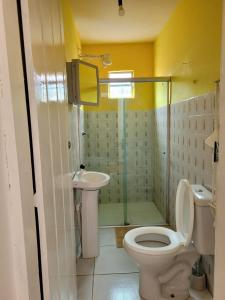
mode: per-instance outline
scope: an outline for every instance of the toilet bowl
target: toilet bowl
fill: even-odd
[[[190,284],[189,279],[191,272],[192,266],[197,260],[199,256],[194,246],[191,243],[188,247],[184,247],[183,241],[178,234],[172,230],[161,227],[144,227],[131,230],[126,235],[124,239],[124,247],[129,254],[139,266],[140,270],[139,288],[141,297],[147,300],[153,300],[176,299],[181,300],[188,299],[189,295],[189,290]]]
[[[199,257],[198,253],[192,242],[192,236],[194,225],[194,193],[191,186],[187,180],[183,179],[179,183],[177,190],[176,201],[176,231],[163,227],[156,226],[146,227],[142,227],[130,230],[124,237],[124,247],[127,252],[134,260],[138,265],[140,270],[139,285],[139,289],[141,297],[146,300],[162,300],[171,299],[184,300],[189,298],[190,277],[193,265]]]

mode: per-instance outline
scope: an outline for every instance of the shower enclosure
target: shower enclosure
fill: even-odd
[[[85,107],[82,113],[82,123],[81,142],[83,150],[83,162],[87,169],[107,173],[111,178],[109,185],[102,189],[99,196],[99,226],[120,225],[161,225],[167,223],[168,215],[168,186],[169,170],[168,165],[169,149],[168,145],[169,135],[169,98],[170,82],[169,78],[129,78],[124,79],[101,79],[101,97],[99,107]]]

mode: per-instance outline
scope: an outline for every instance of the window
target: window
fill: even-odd
[[[120,82],[116,83],[110,83],[108,87],[108,97],[111,99],[116,99],[120,98],[125,99],[130,98],[134,98],[134,83],[130,82]],[[112,71],[114,72],[109,72],[109,78],[115,79],[126,78],[132,78],[133,76],[133,71]]]

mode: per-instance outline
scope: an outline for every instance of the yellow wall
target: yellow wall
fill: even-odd
[[[220,55],[222,8],[222,0],[181,0],[175,11],[154,43],[101,44],[93,45],[82,45],[83,53],[96,54],[110,53],[112,58],[113,63],[110,67],[104,68],[99,63],[100,77],[108,77],[108,71],[127,70],[134,70],[134,76],[173,76],[172,95],[172,103],[214,90],[215,86],[214,81],[219,79],[220,69]],[[66,53],[67,60],[78,57],[79,48],[81,48],[80,39],[74,21],[72,0],[61,0],[64,23],[64,30]],[[165,89],[161,89],[159,83],[155,89],[156,100],[154,105],[153,87],[149,88],[150,84],[144,84],[145,88],[140,84],[136,84],[136,96],[134,100],[129,100],[128,105],[130,109],[146,109],[160,106],[165,104]],[[86,107],[87,110],[117,110],[117,101],[108,99],[104,96],[99,107]],[[91,63],[98,64],[97,60],[92,60]],[[101,88],[106,89],[106,86]]]
[[[108,78],[108,71],[130,70],[134,70],[134,77],[149,77],[154,75],[154,47],[153,43],[127,43],[125,44],[106,44],[86,45],[82,45],[82,52],[89,54],[99,54],[110,53],[112,60],[112,65],[106,68],[103,67],[100,61],[96,60],[85,60],[97,65],[99,68],[100,78]],[[135,98],[125,100],[127,104],[127,108],[136,110],[147,109],[152,109],[154,105],[153,92],[153,85],[149,83],[143,84],[135,84]],[[106,97],[101,97],[100,101],[100,105],[97,107],[85,107],[85,110],[92,111],[99,111],[118,110],[118,104],[117,100],[113,99],[109,99]],[[102,86],[101,89],[107,95],[107,86]]]
[[[214,81],[219,79],[220,71],[220,58],[221,36],[222,4],[222,0],[182,0],[174,13],[158,37],[155,43],[155,76],[173,76],[172,102],[174,102],[211,91],[215,89]],[[156,107],[163,105],[163,100],[160,94],[160,89],[156,89],[157,99]]]
[[[60,0],[62,9],[63,16],[64,30],[64,38],[65,46],[66,60],[69,61],[69,60],[77,58],[79,53],[79,50],[81,47],[80,39],[79,34],[76,28],[76,26],[74,20],[73,7],[72,0]]]

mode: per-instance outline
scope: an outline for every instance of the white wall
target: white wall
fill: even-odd
[[[10,0],[0,0],[0,51],[1,55],[0,64],[0,235],[1,239],[0,254],[0,299],[15,300],[40,300],[37,256],[37,252],[32,181],[31,166],[26,108],[20,46],[17,15],[16,1]]]
[[[40,220],[41,239],[45,300],[52,299],[76,299],[76,263],[74,217],[74,207],[70,171],[73,171],[70,161],[76,161],[76,153],[67,147],[70,139],[70,128],[74,135],[76,131],[75,122],[69,121],[69,106],[66,95],[65,68],[65,54],[61,12],[59,0],[23,0],[23,15],[29,87],[32,115],[32,125],[36,174],[37,182],[36,204],[38,208]]]
[[[225,228],[225,175],[225,113],[225,1],[223,1],[223,21],[222,48],[222,63],[221,72],[220,95],[220,107],[219,111],[220,117],[220,154],[218,170],[217,177],[217,198],[216,221],[216,235],[215,270],[214,300],[220,300],[224,299],[225,291]]]

